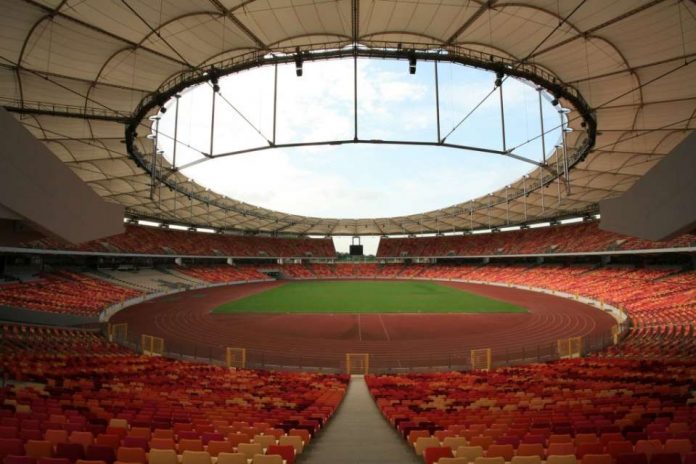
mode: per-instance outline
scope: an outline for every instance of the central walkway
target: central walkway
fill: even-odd
[[[393,427],[383,418],[369,392],[363,376],[352,376],[346,395],[341,405],[328,424],[300,457],[297,462],[301,464],[395,464],[423,464]]]

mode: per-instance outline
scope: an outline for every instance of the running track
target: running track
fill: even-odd
[[[512,288],[453,282],[441,283],[481,295],[507,301],[527,308],[529,313],[478,314],[212,314],[211,310],[222,303],[283,284],[275,281],[198,290],[155,299],[128,308],[113,316],[110,322],[127,322],[130,338],[143,333],[164,338],[167,351],[223,359],[225,346],[243,347],[247,348],[247,362],[253,366],[279,365],[343,369],[346,353],[370,353],[371,366],[378,369],[429,366],[466,365],[470,349],[491,347],[494,361],[540,356],[554,356],[556,339],[574,336],[599,336],[608,332],[615,321],[611,316],[585,304],[551,295]]]

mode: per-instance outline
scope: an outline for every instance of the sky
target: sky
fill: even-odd
[[[183,174],[217,193],[265,208],[309,216],[351,218],[398,216],[433,210],[472,199],[507,185],[533,169],[531,164],[498,155],[447,148],[397,145],[348,144],[273,149],[209,160],[182,170]],[[434,63],[418,62],[416,75],[410,75],[405,60],[358,59],[358,135],[361,139],[437,141],[437,129]],[[296,77],[294,64],[278,65],[276,143],[313,142],[353,138],[353,59],[305,62],[303,76]],[[267,66],[221,78],[216,103],[213,154],[264,146],[273,138],[274,66]],[[455,64],[438,64],[441,136],[450,133],[446,142],[502,150],[499,94],[495,92],[456,129],[452,130],[495,86],[493,73]],[[208,83],[187,89],[179,100],[177,166],[197,160],[210,151],[212,88]],[[540,134],[538,93],[528,84],[509,77],[503,84],[507,148],[519,145]],[[515,152],[535,161],[542,158],[540,139],[520,146]],[[160,121],[160,133],[174,135],[174,98]],[[559,117],[546,95],[543,104],[545,129],[558,125]],[[159,137],[159,146],[171,162],[174,142],[168,137]],[[561,135],[557,130],[545,135],[548,153]],[[366,253],[375,253],[377,238],[363,238]],[[350,236],[334,240],[338,251],[347,251]]]

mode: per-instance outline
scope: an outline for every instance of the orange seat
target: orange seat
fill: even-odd
[[[231,442],[222,440],[223,441],[214,440],[210,440],[208,444],[207,450],[210,455],[216,458],[220,452],[233,453],[234,451],[234,446]]]
[[[558,456],[571,455],[575,455],[575,446],[571,443],[553,443],[548,446],[547,451],[548,456],[554,455]]]
[[[166,449],[176,450],[176,444],[172,438],[152,438],[149,443],[150,449],[168,450]]]
[[[119,447],[116,453],[116,457],[118,461],[132,463],[147,464],[147,457],[144,449],[137,447],[136,448],[130,447]]]
[[[581,463],[584,464],[612,464],[613,462],[612,456],[608,454],[587,454],[583,456]]]
[[[510,461],[514,455],[514,449],[512,444],[491,444],[488,448],[486,453],[486,457],[501,457],[505,459],[505,461]]]
[[[489,436],[473,436],[469,441],[469,445],[472,446],[480,446],[485,450],[487,450],[489,446],[493,443],[493,438]]]
[[[544,446],[538,443],[521,443],[518,447],[516,453],[517,456],[538,456],[541,458],[545,457],[544,450]]]
[[[178,447],[179,455],[186,451],[204,451],[204,447],[201,439],[180,439],[178,443]]]

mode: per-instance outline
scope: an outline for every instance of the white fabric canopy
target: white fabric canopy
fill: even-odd
[[[696,3],[689,1],[524,0],[520,1],[409,0],[0,0],[0,101],[101,196],[125,206],[130,215],[207,226],[265,232],[333,235],[419,233],[499,226],[596,210],[597,201],[623,193],[696,127]],[[599,130],[593,152],[570,173],[570,195],[562,188],[560,203],[555,185],[505,203],[505,190],[459,205],[406,217],[370,219],[320,219],[284,214],[223,198],[175,173],[174,177],[181,188],[215,200],[222,208],[163,189],[161,202],[150,200],[149,176],[126,152],[123,120],[130,117],[142,99],[181,72],[254,51],[271,51],[286,47],[315,48],[328,41],[369,45],[386,41],[414,43],[426,46],[458,46],[519,60],[525,58],[579,91],[595,112]],[[540,176],[538,170],[510,186],[511,191],[522,191]],[[575,147],[583,130],[572,123],[567,146]],[[137,139],[141,152],[151,153],[150,139]],[[500,203],[492,208],[479,208],[490,203]]]

